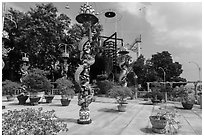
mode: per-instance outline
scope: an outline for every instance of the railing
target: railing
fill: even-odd
[[[50,93],[52,94],[50,95],[60,95],[60,93],[59,89],[51,89]],[[13,95],[18,95],[24,91],[21,89],[17,89],[15,90]],[[7,91],[3,92],[2,93],[3,97],[5,95],[9,95],[9,92]]]

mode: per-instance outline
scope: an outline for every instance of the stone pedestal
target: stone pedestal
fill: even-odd
[[[81,108],[79,112],[79,117],[80,117],[77,121],[78,124],[90,124],[92,121],[90,117],[90,112],[88,107],[86,108]]]

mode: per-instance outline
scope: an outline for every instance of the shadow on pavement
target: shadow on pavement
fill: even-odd
[[[115,109],[102,108],[102,109],[97,110],[100,112],[106,112],[115,113],[119,113],[119,111]]]
[[[140,103],[138,104],[145,105],[153,105],[153,103],[151,102],[147,102],[145,103]]]
[[[6,100],[2,100],[2,102],[12,102],[7,100]]]
[[[69,118],[58,118],[58,120],[64,122],[77,123],[77,119]]]
[[[174,108],[184,110],[186,110],[182,107],[175,106]]]
[[[93,102],[98,103],[105,103],[116,104],[116,102],[114,102],[102,101],[97,100]]]
[[[152,128],[141,128],[140,130],[145,133],[151,134],[155,134],[152,130]]]
[[[64,107],[68,107],[66,106],[62,106],[62,104],[51,104],[48,106],[57,106],[61,107],[59,106]],[[68,104],[68,106],[69,106],[69,105]]]
[[[16,102],[13,102],[6,104],[10,106],[11,105],[18,105],[20,104]]]

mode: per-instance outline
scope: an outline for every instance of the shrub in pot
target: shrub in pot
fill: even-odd
[[[149,92],[144,96],[151,99],[152,103],[160,103],[161,102],[163,98],[163,95],[160,91],[154,90],[151,92]]]
[[[192,109],[195,102],[195,98],[191,95],[186,94],[186,96],[185,94],[182,98],[182,102],[181,102],[183,107],[185,108],[183,109]]]
[[[185,110],[186,109],[192,109],[195,102],[195,98],[193,94],[190,89],[185,88],[187,87],[181,86],[179,92],[180,90],[179,95],[181,99],[181,103]]]
[[[2,89],[3,91],[6,95],[8,101],[13,101],[14,99],[14,95],[16,90],[19,89],[20,89],[21,85],[19,83],[10,81],[11,80],[7,80],[3,82],[2,85]]]
[[[56,80],[57,86],[57,88],[60,92],[61,96],[61,100],[62,106],[68,106],[72,98],[74,97],[75,93],[73,87],[74,85],[71,80],[67,79],[66,77],[61,77],[63,78],[60,78]]]
[[[52,101],[54,98],[54,96],[51,92],[51,90],[46,90],[45,93],[44,98],[45,96],[46,103],[52,103]]]
[[[127,104],[127,97],[130,97],[132,93],[131,89],[127,87],[117,86],[112,86],[114,87],[110,89],[108,93],[110,97],[112,97],[116,99],[118,104],[119,104],[118,106],[118,110],[121,112],[127,111],[125,109],[126,106],[123,104]]]
[[[200,92],[198,93],[199,99],[198,99],[200,106],[201,110],[202,108],[202,92]]]
[[[166,133],[169,134],[177,134],[179,130],[181,127],[180,123],[177,118],[178,115],[176,111],[162,110],[160,107],[160,111],[155,115],[149,116],[150,121],[152,125],[152,128],[153,132],[159,133],[162,134]]]
[[[37,73],[42,71],[39,69],[35,69],[31,71],[30,71],[28,75],[25,76],[22,80],[23,85],[27,86],[26,87],[26,90],[30,93],[30,97],[29,97],[31,105],[37,105],[41,97],[39,96],[38,95],[39,92],[43,92],[47,90],[51,90],[52,85],[51,85],[50,81],[46,78],[46,76],[40,73]]]

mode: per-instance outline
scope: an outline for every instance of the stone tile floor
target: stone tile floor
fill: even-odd
[[[175,102],[161,103],[156,105],[152,105],[149,101],[145,101],[142,99],[128,100],[127,108],[126,112],[117,112],[117,105],[114,99],[102,97],[97,97],[95,102],[92,102],[89,107],[91,114],[92,123],[87,125],[81,125],[77,124],[78,115],[80,107],[77,104],[77,97],[75,96],[72,100],[69,106],[61,106],[60,97],[56,95],[52,103],[47,104],[45,103],[41,103],[35,106],[25,105],[18,105],[18,101],[16,97],[13,102],[8,102],[4,96],[2,98],[2,105],[5,105],[6,108],[2,110],[2,113],[6,111],[15,109],[32,108],[36,108],[43,107],[43,110],[50,110],[54,109],[57,117],[61,120],[68,123],[69,131],[60,133],[62,135],[123,135],[154,135],[157,133],[153,133],[151,128],[151,124],[149,120],[149,116],[156,113],[160,107],[168,109],[173,109],[177,110],[180,115],[179,120],[182,126],[179,131],[178,135],[202,135],[202,109],[200,109],[199,105],[194,105],[193,110],[184,110],[180,102]],[[26,101],[29,102],[29,99]],[[45,102],[45,100],[42,101]]]

